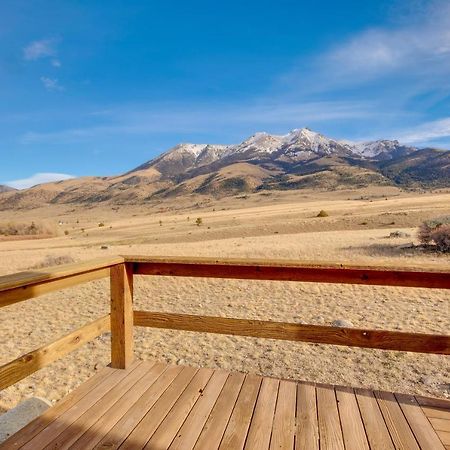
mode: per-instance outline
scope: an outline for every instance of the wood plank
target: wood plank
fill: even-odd
[[[296,383],[283,380],[280,381],[278,397],[275,412],[271,439],[270,444],[270,450],[294,450],[296,414],[297,386]]]
[[[336,397],[335,391],[332,386],[320,385],[316,385],[317,399],[317,405],[319,429],[319,440],[321,450],[323,449],[344,450],[344,445]]]
[[[125,260],[134,264],[134,273],[144,275],[183,276],[241,279],[291,281],[380,285],[450,289],[450,266],[433,266],[414,268],[408,270],[385,266],[357,266],[338,263],[323,263],[277,260],[223,259],[201,258],[178,258],[125,256]]]
[[[8,387],[66,355],[99,336],[110,329],[110,320],[108,314],[62,337],[51,343],[24,355],[0,367],[0,390],[4,389]]]
[[[218,448],[231,415],[234,408],[245,378],[245,375],[240,373],[231,373],[228,378],[222,391],[201,433],[195,446],[195,450],[209,450],[213,448]]]
[[[72,450],[84,450],[88,448],[92,448],[100,442],[125,414],[148,390],[160,377],[168,367],[165,363],[156,363],[152,368],[146,367],[147,372],[141,380],[140,380],[108,410],[69,448]]]
[[[346,450],[369,450],[369,445],[362,420],[355,394],[352,388],[346,387],[335,387],[336,396],[343,435],[345,447]]]
[[[219,447],[222,450],[231,450],[242,449],[244,446],[256,402],[261,384],[262,378],[259,376],[248,374],[245,379],[234,408]]]
[[[316,387],[311,383],[302,382],[298,384],[297,393],[297,424],[296,449],[305,450],[319,450],[319,431],[317,412]]]
[[[394,449],[394,445],[375,396],[371,390],[358,388],[355,392],[358,404],[368,440],[370,445],[370,448],[374,450]]]
[[[389,392],[379,391],[374,392],[393,441],[396,447],[396,448],[408,450],[419,450],[419,446],[402,411],[393,394]]]
[[[446,409],[442,408],[425,406],[421,406],[421,408],[425,415],[429,418],[437,418],[449,420],[450,418],[450,411]]]
[[[227,380],[229,373],[224,371],[215,371],[203,392],[189,414],[187,418],[178,432],[170,447],[171,450],[185,450],[194,448],[200,434]]]
[[[401,408],[421,448],[425,450],[429,449],[432,450],[444,450],[444,446],[433,428],[414,397],[410,395],[402,394],[395,394],[395,397]]]
[[[134,311],[134,325],[158,328],[244,336],[327,344],[380,349],[440,354],[450,354],[450,335],[437,335],[378,330],[362,329],[300,324],[268,321],[182,314],[139,311]]]
[[[68,426],[96,403],[119,382],[128,375],[127,371],[114,370],[111,375],[91,389],[89,393],[82,398],[69,408],[64,410],[58,417],[30,440],[21,448],[25,450],[33,450],[45,447]],[[135,368],[139,363],[135,363],[130,369]]]
[[[185,367],[164,393],[147,413],[126,439],[120,447],[121,450],[133,450],[137,448],[144,448],[146,444],[187,387],[198,371],[196,368]]]
[[[10,437],[0,445],[0,449],[16,449],[21,447],[60,416],[63,412],[71,407],[85,396],[89,394],[91,390],[100,384],[106,382],[107,378],[116,370],[108,367],[101,369],[101,370],[78,387],[78,388],[71,392],[54,406],[50,408],[23,428],[17,433]]]
[[[450,420],[448,419],[434,418],[428,418],[432,426],[435,430],[450,432]]]
[[[208,383],[212,376],[214,371],[211,369],[201,368],[196,374],[180,397],[149,440],[144,448],[149,450],[154,449],[167,449],[175,437],[199,398],[203,393]]]
[[[86,430],[90,429],[102,415],[106,413],[113,405],[132,389],[137,382],[150,370],[154,363],[142,362],[134,370],[130,371],[126,377],[121,380],[94,405],[74,421],[47,446],[50,448],[57,448],[61,450],[66,450],[82,436]],[[69,415],[68,422],[71,420]]]
[[[168,366],[164,373],[158,379],[142,396],[123,416],[95,446],[96,449],[117,449],[125,440],[166,391],[172,383],[180,374],[183,369],[181,366]]]
[[[133,267],[129,264],[122,264],[111,267],[110,272],[111,298],[111,366],[114,368],[125,369],[130,365],[134,358],[133,347]]]
[[[443,431],[439,431],[437,432],[440,439],[441,440],[445,447],[450,446],[450,432]]]
[[[47,282],[80,274],[110,267],[117,264],[124,263],[124,258],[120,256],[109,256],[107,257],[97,258],[86,261],[55,266],[36,270],[21,272],[9,275],[0,276],[0,292],[19,287],[23,287],[34,284]]]
[[[6,306],[55,291],[64,289],[99,279],[104,278],[109,276],[110,270],[109,268],[104,268],[83,273],[76,275],[71,275],[63,278],[45,282],[38,282],[35,284],[28,285],[7,290],[0,292],[0,308]]]
[[[417,401],[421,406],[425,406],[434,407],[445,409],[450,413],[450,400],[445,399],[433,398],[425,397],[416,395],[415,397]]]
[[[245,450],[260,449],[269,449],[273,424],[275,410],[278,394],[279,384],[279,380],[272,378],[263,378],[260,390],[254,412],[250,426],[245,444]]]

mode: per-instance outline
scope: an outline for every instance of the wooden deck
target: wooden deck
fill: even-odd
[[[450,449],[450,401],[344,387],[290,381],[211,369],[168,365],[164,363],[136,361],[126,370],[105,368],[45,413],[0,445],[0,449],[89,449],[93,448],[150,449],[277,449],[416,449]]]

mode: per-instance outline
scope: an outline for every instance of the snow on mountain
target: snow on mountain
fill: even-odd
[[[221,145],[182,143],[175,146],[155,159],[150,161],[139,167],[135,171],[153,167],[165,176],[174,176],[182,174],[189,170],[218,162],[229,163],[239,161],[268,159],[273,161],[296,162],[306,161],[314,158],[327,156],[350,157],[361,159],[376,160],[388,160],[411,153],[417,149],[413,147],[404,146],[395,140],[382,140],[366,142],[336,141],[307,128],[295,129],[284,135],[272,135],[265,132],[258,132],[237,145]]]
[[[296,159],[304,159],[310,157],[323,156],[335,154],[342,156],[348,155],[349,151],[346,147],[337,142],[307,128],[293,130],[283,137],[283,145],[281,149],[285,156]]]
[[[396,140],[376,140],[378,141],[358,142],[347,142],[347,144],[353,153],[363,158],[376,159],[391,159],[394,157],[400,156],[411,153],[417,150],[417,148],[403,145]]]
[[[196,159],[201,153],[209,144],[200,144],[184,143],[180,143],[163,154],[161,157],[167,160],[176,159],[184,154],[188,154],[194,156]]]
[[[271,135],[265,132],[258,132],[253,135],[239,144],[235,145],[228,146],[226,150],[223,155],[223,157],[227,157],[250,152],[263,153],[269,154],[274,152],[274,151],[278,150],[283,141],[282,142],[283,137],[281,136]]]

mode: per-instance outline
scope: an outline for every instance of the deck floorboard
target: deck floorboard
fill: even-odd
[[[250,374],[232,373],[222,370],[173,366],[160,362],[145,362],[137,361],[127,370],[105,368],[57,404],[0,445],[0,450],[19,449],[149,449],[212,450],[217,449],[282,450],[311,449],[323,450],[332,449],[450,449],[450,401],[364,389],[282,380]]]

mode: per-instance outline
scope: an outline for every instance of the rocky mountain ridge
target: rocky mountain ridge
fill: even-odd
[[[330,190],[368,187],[372,185],[385,186],[393,185],[406,189],[414,188],[429,189],[450,187],[450,151],[431,149],[420,149],[402,144],[395,140],[382,140],[367,142],[340,141],[328,138],[307,128],[293,130],[285,135],[272,135],[264,132],[256,133],[237,145],[194,144],[188,143],[179,144],[157,157],[119,176],[109,177],[86,177],[41,185],[25,190],[0,193],[0,208],[5,209],[34,207],[50,203],[63,204],[94,204],[98,203],[139,204],[182,195],[201,195],[219,198],[225,196],[269,190],[306,189]]]

